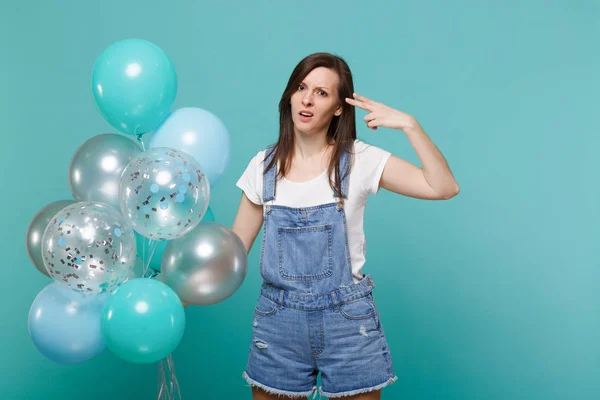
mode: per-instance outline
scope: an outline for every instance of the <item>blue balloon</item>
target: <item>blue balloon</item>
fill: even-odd
[[[108,293],[97,295],[82,295],[54,281],[45,287],[36,297],[31,306],[28,318],[28,326],[31,339],[38,350],[46,357],[55,362],[63,364],[77,364],[91,359],[102,353],[106,346],[101,331],[101,316],[104,304],[108,297]]]
[[[104,50],[95,62],[91,79],[93,97],[100,112],[110,125],[124,133],[135,135],[140,135],[156,129],[167,117],[171,111],[177,93],[178,81],[175,69],[169,57],[163,50],[153,43],[142,39],[126,39],[114,43]]]
[[[161,272],[161,263],[165,249],[170,241],[165,240],[163,241],[156,241],[155,246],[156,246],[148,267],[158,272]],[[136,239],[137,256],[143,263],[144,257],[148,258],[150,256],[149,239],[134,231]],[[214,222],[215,220],[214,215],[209,205],[200,222]],[[144,254],[144,241],[146,241],[146,250]]]
[[[158,361],[169,355],[178,345],[183,335],[185,326],[185,314],[183,306],[177,294],[167,285],[155,279],[147,278],[137,278],[122,284],[108,299],[105,304],[101,319],[102,333],[109,349],[116,355],[121,358],[134,363],[150,363]]]
[[[224,172],[229,163],[230,157],[230,136],[228,130],[220,119],[209,111],[200,108],[189,107],[179,109],[172,113],[156,131],[149,143],[149,148],[165,147],[183,151],[194,157],[200,164],[209,181],[211,188],[215,185]]]

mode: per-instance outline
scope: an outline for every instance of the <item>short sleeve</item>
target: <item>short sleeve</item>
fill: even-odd
[[[379,190],[379,184],[383,171],[391,153],[376,146],[370,145],[358,140],[355,143],[355,172],[360,176],[361,186],[363,190],[370,194],[377,194]]]
[[[262,180],[263,174],[262,174],[264,162],[263,163],[264,155],[264,151],[261,151],[252,158],[248,164],[244,172],[238,180],[236,186],[238,187],[245,193],[249,200],[258,205],[262,205]]]

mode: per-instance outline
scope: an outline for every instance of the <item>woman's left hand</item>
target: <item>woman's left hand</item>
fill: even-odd
[[[394,109],[383,104],[369,99],[354,92],[354,99],[346,98],[346,102],[369,112],[364,118],[367,125],[371,130],[376,130],[379,126],[392,129],[404,130],[412,128],[418,125],[418,124],[415,118],[401,111]]]

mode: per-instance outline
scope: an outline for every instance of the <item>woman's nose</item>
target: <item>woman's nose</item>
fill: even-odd
[[[307,93],[303,96],[302,101],[303,105],[306,106],[312,105],[312,95]]]

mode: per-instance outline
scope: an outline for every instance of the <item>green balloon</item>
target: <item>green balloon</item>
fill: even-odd
[[[102,333],[109,349],[117,356],[130,362],[142,364],[156,362],[168,356],[179,344],[183,335],[185,327],[185,315],[184,308],[177,294],[167,285],[155,279],[147,278],[139,278],[124,282],[106,301],[102,314],[101,323]]]

